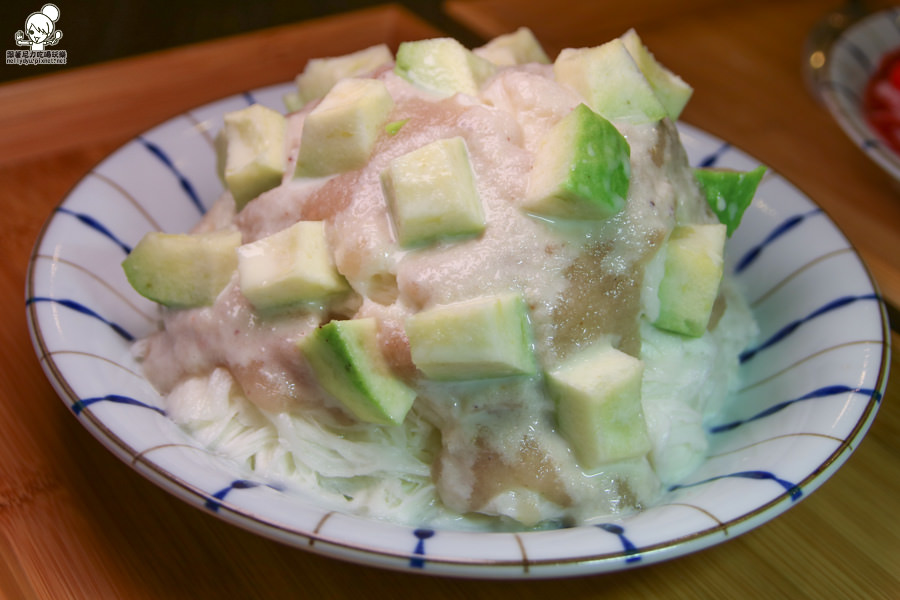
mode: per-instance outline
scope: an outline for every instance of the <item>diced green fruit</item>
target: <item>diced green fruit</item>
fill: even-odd
[[[537,366],[533,351],[533,337],[526,303],[520,294],[504,294],[439,306],[411,315],[405,323],[413,362],[428,378],[439,380],[468,380],[536,374]]]
[[[456,40],[451,38],[435,38],[431,39],[401,43],[397,52],[394,70],[399,75],[413,84],[435,93],[446,96],[461,93],[476,96],[483,82],[496,72],[496,65],[485,59],[479,57]]]
[[[261,193],[277,186],[281,183],[286,166],[285,141],[286,120],[282,114],[261,105],[255,104],[249,107],[224,115],[224,136],[225,156],[224,179],[233,197],[238,210]]]
[[[202,234],[172,234],[153,232],[147,233],[132,250],[122,263],[127,279],[137,292],[151,300],[169,307],[182,308],[210,305],[229,282],[237,265],[236,250],[241,241],[241,234],[236,231],[219,231]]]
[[[397,134],[400,130],[406,123],[410,119],[409,118],[391,122],[385,125],[385,132],[392,136]]]
[[[393,100],[383,82],[373,79],[341,79],[305,118],[294,177],[320,177],[361,168],[367,163],[377,140],[393,108]]]
[[[667,116],[666,110],[643,73],[621,39],[616,38],[600,46],[590,48],[566,49],[561,52],[554,63],[554,71],[557,81],[573,89],[580,94],[591,108],[609,120],[639,124],[656,122]]]
[[[299,111],[305,106],[306,102],[303,101],[302,98],[297,90],[292,90],[292,91],[285,93],[282,97],[283,102],[288,113],[291,113]]]
[[[710,206],[721,222],[727,226],[727,235],[730,237],[740,224],[743,214],[752,201],[758,186],[766,171],[766,167],[760,166],[750,172],[743,172],[724,169],[700,168],[694,170],[694,175]]]
[[[237,249],[239,281],[242,293],[257,310],[269,310],[309,303],[319,303],[349,289],[346,281],[337,271],[327,245],[323,221],[301,221],[281,231],[269,236],[241,246]]]
[[[390,371],[389,367],[377,344],[377,326],[374,317],[349,320],[331,321],[305,336],[299,343],[299,348],[313,370],[322,387],[341,402],[352,414],[362,421],[380,424],[396,425],[402,423],[416,396],[416,392]]]
[[[531,63],[549,64],[550,60],[531,30],[526,27],[521,27],[517,31],[496,37],[483,46],[472,51],[477,55],[499,66],[510,66]]]
[[[723,274],[723,256],[726,237],[726,226],[721,224],[675,226],[666,244],[665,271],[659,286],[660,313],[654,324],[659,328],[692,337],[702,336],[707,328]]]
[[[527,211],[551,217],[586,220],[607,218],[621,211],[625,206],[630,183],[630,148],[626,140],[610,122],[581,103],[569,114],[562,119],[547,133],[536,154],[523,207]]]
[[[485,229],[485,217],[465,141],[459,136],[435,141],[392,160],[382,174],[382,182],[400,245],[406,247],[419,245],[439,239],[477,235]]]
[[[216,174],[223,185],[227,186],[225,178],[225,173],[227,158],[228,141],[223,127],[217,134],[214,139],[214,146],[216,158]]]
[[[643,414],[641,400],[642,361],[609,346],[597,345],[581,352],[547,374],[548,389],[556,404],[559,429],[572,448],[580,464],[587,469],[594,469],[608,463],[644,456],[651,450],[651,444]]]
[[[677,119],[693,93],[693,89],[677,75],[659,63],[643,43],[634,29],[631,29],[620,37],[641,71],[649,82],[657,97],[664,107],[669,118],[673,120]]]
[[[298,110],[310,101],[324,97],[340,79],[368,75],[380,67],[391,64],[393,57],[389,48],[384,43],[342,56],[311,59],[307,64],[303,72],[295,78],[296,94],[290,94],[285,99],[289,110]]]

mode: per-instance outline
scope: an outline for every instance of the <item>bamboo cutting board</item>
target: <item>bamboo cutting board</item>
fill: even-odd
[[[24,316],[23,290],[28,257],[41,226],[70,188],[101,159],[134,135],[192,106],[248,89],[291,79],[311,56],[339,54],[384,41],[395,48],[399,41],[438,35],[434,28],[399,7],[387,6],[0,86],[0,197],[5,235],[0,236],[0,455],[0,598],[472,598],[510,599],[615,597],[664,598],[899,598],[900,589],[900,384],[891,383],[870,433],[844,467],[819,490],[775,521],[712,549],[666,563],[612,575],[558,581],[494,582],[443,579],[395,573],[343,563],[258,537],[192,507],[154,486],[113,456],[81,427],[50,387],[31,348]],[[827,2],[787,2],[784,13],[740,3],[729,13],[724,2],[710,20],[691,12],[668,12],[644,37],[670,59],[674,68],[697,81],[696,107],[687,119],[746,148],[788,176],[829,209],[844,228],[878,222],[861,246],[884,261],[887,274],[895,263],[900,200],[884,176],[867,163],[790,80],[784,57],[792,57],[804,29]],[[790,115],[750,97],[756,128],[703,96],[715,87],[714,77],[689,61],[691,44],[729,41],[736,47],[780,13],[779,35],[745,57],[740,74],[746,85],[768,77]],[[805,134],[829,169],[807,170],[786,143]],[[642,0],[616,10],[617,23],[640,18],[653,2]],[[838,205],[850,189],[858,189],[869,198],[856,204],[856,217]],[[729,92],[733,102],[747,89]]]

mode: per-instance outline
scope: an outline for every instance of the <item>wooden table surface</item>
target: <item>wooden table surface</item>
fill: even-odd
[[[151,484],[109,453],[79,425],[48,383],[31,348],[25,320],[24,283],[29,253],[42,225],[70,188],[102,158],[139,132],[199,103],[293,77],[311,56],[340,54],[385,40],[395,48],[399,41],[439,35],[433,28],[400,8],[389,6],[7,84],[0,86],[0,201],[5,232],[0,238],[0,444],[0,598],[381,598],[585,598],[589,597],[684,598],[900,598],[900,381],[891,383],[871,431],[844,467],[810,497],[770,523],[719,546],[668,562],[616,574],[557,581],[491,582],[437,578],[390,572],[344,563],[257,537],[188,505]],[[559,0],[551,5],[507,0],[452,0],[446,10],[477,33],[489,37],[525,24],[541,37],[552,56],[562,47],[596,45],[634,25],[657,56],[696,88],[683,119],[741,147],[796,184],[828,212],[863,256],[887,299],[900,305],[900,193],[894,182],[862,154],[804,89],[800,69],[803,38],[813,21],[838,2],[804,1],[632,0],[626,3]]]

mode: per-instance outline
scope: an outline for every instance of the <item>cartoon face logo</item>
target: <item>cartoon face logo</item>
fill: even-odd
[[[55,22],[60,18],[60,10],[56,5],[47,3],[43,6],[40,12],[31,13],[26,20],[24,33],[21,29],[15,33],[16,45],[25,46],[31,46],[31,51],[43,51],[45,47],[57,44],[62,36],[62,32],[55,29]]]

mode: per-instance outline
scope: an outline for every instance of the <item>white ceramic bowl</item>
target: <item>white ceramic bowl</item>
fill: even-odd
[[[870,426],[887,382],[889,355],[886,315],[869,276],[852,247],[823,212],[783,179],[770,171],[728,248],[728,267],[747,288],[762,330],[758,343],[748,350],[742,368],[747,383],[712,430],[711,457],[683,485],[669,490],[661,504],[636,515],[598,525],[529,533],[470,533],[399,526],[328,511],[296,493],[287,492],[199,446],[166,417],[160,398],[144,378],[129,352],[131,341],[152,331],[155,307],[132,291],[119,266],[126,253],[148,230],[185,231],[223,190],[214,172],[213,137],[224,113],[256,101],[279,109],[287,85],[262,89],[191,110],[145,133],[104,160],[74,188],[49,220],[36,243],[27,278],[27,314],[34,345],[47,376],[77,420],[135,470],[181,498],[232,523],[283,542],[337,558],[393,569],[445,575],[502,578],[553,577],[606,572],[657,562],[717,544],[760,525],[799,502],[822,483],[846,460]],[[758,163],[738,150],[691,127],[680,126],[692,163],[750,169]]]
[[[900,48],[900,6],[868,16],[845,31],[832,46],[826,65],[826,76],[819,85],[820,94],[826,106],[846,134],[875,162],[896,179],[900,181],[900,156],[882,141],[874,129],[867,123],[862,111],[862,103],[866,85],[879,66],[882,58],[887,53]]]

